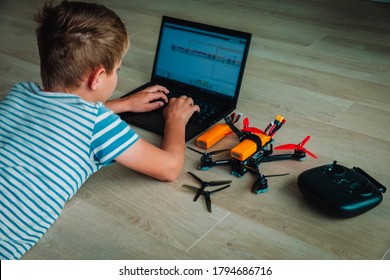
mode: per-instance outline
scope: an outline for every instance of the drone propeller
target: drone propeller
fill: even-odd
[[[191,172],[188,172],[188,174],[189,174],[199,182],[203,185],[207,185],[204,187],[211,186],[216,186],[226,184],[228,184],[232,182],[231,180],[212,181],[210,181],[206,182],[199,178],[198,176]]]
[[[250,133],[264,133],[263,131],[255,127],[250,127],[249,124],[249,119],[247,118],[246,117],[243,121],[243,126],[242,131]]]
[[[259,176],[262,176],[264,178],[274,177],[285,176],[289,175],[290,173],[273,174],[269,175],[265,175],[261,174],[259,170],[255,168],[249,167],[251,166],[246,166],[246,167],[250,172]]]
[[[198,176],[191,172],[188,172],[188,174],[189,174],[198,181],[201,185],[201,186],[198,190],[194,198],[194,201],[196,201],[199,197],[201,194],[205,192],[204,189],[209,186],[216,186],[221,185],[228,184],[232,182],[231,180],[217,181],[212,181],[206,182],[199,178]]]
[[[211,207],[211,200],[210,195],[213,193],[220,191],[229,187],[230,187],[230,185],[226,185],[226,186],[220,188],[212,191],[204,191],[204,193],[206,204],[207,209],[210,213],[212,212]]]
[[[264,133],[263,131],[255,127],[250,127],[249,124],[249,120],[248,118],[244,118],[243,123],[243,128],[241,130],[242,132],[247,133],[260,133],[260,134]],[[229,132],[225,135],[236,133],[232,131],[230,132]]]
[[[184,184],[182,185],[182,186],[192,190],[198,191],[200,189],[198,188],[190,185]]]
[[[289,175],[291,173],[282,173],[280,174],[274,174],[268,175],[264,175],[264,178],[276,177],[285,176]]]
[[[290,150],[292,149],[301,152],[303,152],[314,158],[317,158],[317,156],[312,153],[311,152],[304,148],[304,146],[308,141],[310,138],[310,136],[307,136],[301,143],[295,144],[287,144],[279,146],[274,148],[274,150]]]
[[[189,146],[187,146],[187,148],[193,151],[202,155],[205,155],[212,156],[220,154],[224,152],[230,151],[230,149],[225,149],[217,150],[209,152],[206,151],[204,152],[199,151]]]
[[[211,194],[222,190],[227,188],[231,186],[229,185],[227,185],[223,187],[210,191],[205,191],[204,188],[196,188],[196,187],[184,184],[183,187],[186,187],[190,189],[195,190],[196,190],[198,194],[198,192],[202,192],[201,193],[199,193],[204,195],[207,209],[210,213],[212,212],[211,207],[211,197],[210,199]],[[195,198],[194,201],[196,201]]]

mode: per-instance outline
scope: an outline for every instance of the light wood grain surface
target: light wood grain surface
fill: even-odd
[[[230,175],[228,167],[218,167],[205,171],[198,171],[199,155],[188,149],[184,170],[176,181],[169,183],[160,182],[117,165],[107,167],[94,174],[68,203],[60,217],[39,242],[22,259],[302,259],[389,259],[390,235],[390,194],[385,192],[383,201],[379,206],[360,216],[349,219],[333,219],[309,205],[297,188],[297,176],[305,170],[336,161],[348,167],[359,166],[383,184],[390,188],[390,4],[369,1],[281,0],[201,1],[153,0],[101,0],[97,1],[116,11],[127,25],[132,45],[123,62],[118,85],[114,96],[118,97],[147,81],[150,77],[161,17],[167,15],[250,32],[253,37],[237,110],[251,119],[251,125],[263,128],[279,113],[288,120],[275,138],[276,144],[297,143],[307,135],[312,135],[306,147],[318,156],[317,160],[310,158],[302,162],[288,161],[265,163],[260,166],[263,174],[291,173],[286,177],[269,178],[269,192],[255,196],[249,191],[254,179],[250,174],[238,179]],[[25,81],[35,81],[40,83],[39,60],[35,36],[34,12],[41,1],[19,0],[0,0],[0,99],[14,83]],[[197,183],[186,172],[191,171],[206,180],[233,179],[232,187],[212,195],[213,213],[207,212],[203,198],[193,203],[194,193],[181,185]],[[142,136],[159,146],[161,137],[135,127]],[[233,135],[216,144],[216,148],[229,148],[237,142]]]

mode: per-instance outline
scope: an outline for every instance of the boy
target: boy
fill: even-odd
[[[36,18],[38,23],[37,36],[41,65],[42,90],[35,82],[21,83],[13,87],[0,104],[0,259],[18,259],[35,244],[59,216],[64,205],[77,191],[89,176],[104,166],[115,162],[160,180],[169,181],[174,180],[182,170],[185,157],[185,125],[193,113],[200,110],[186,95],[176,99],[172,97],[164,111],[165,130],[161,148],[156,147],[141,138],[115,114],[126,111],[140,112],[153,110],[168,102],[166,88],[158,85],[150,87],[134,95],[125,98],[107,101],[112,94],[117,84],[117,74],[123,57],[129,47],[129,40],[125,26],[115,13],[101,5],[76,2],[63,1],[60,5],[45,4]]]

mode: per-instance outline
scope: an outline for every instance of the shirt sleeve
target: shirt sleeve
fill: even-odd
[[[95,161],[99,162],[103,165],[108,165],[114,162],[115,158],[117,157],[135,143],[139,139],[139,135],[133,130],[130,127],[127,123],[121,120],[119,116],[115,114],[109,109],[103,105],[98,108],[98,113],[94,127],[92,136],[91,147],[92,156]]]

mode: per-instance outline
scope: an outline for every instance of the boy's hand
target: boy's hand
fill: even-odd
[[[175,123],[180,122],[181,122],[185,125],[186,125],[188,121],[193,114],[195,112],[199,112],[200,110],[199,106],[195,104],[194,105],[193,99],[184,95],[182,97],[176,98],[172,97],[169,101],[169,105],[165,108],[164,113],[164,117],[166,122],[170,122],[171,121]]]
[[[166,95],[169,93],[169,90],[162,86],[154,85],[132,95],[128,96],[128,102],[132,103],[131,105],[132,109],[128,111],[135,112],[146,112],[154,110],[164,106],[165,103],[168,103],[168,99]]]
[[[145,112],[152,111],[161,107],[166,103],[168,103],[168,99],[166,95],[169,93],[169,90],[162,86],[155,85],[146,88],[136,93],[123,98],[114,99],[106,102],[105,106],[109,108],[116,114],[124,112]]]

